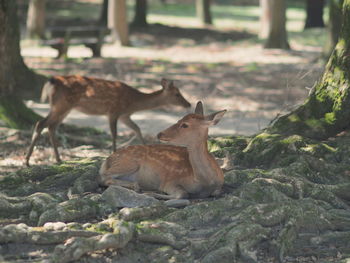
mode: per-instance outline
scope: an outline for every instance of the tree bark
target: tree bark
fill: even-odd
[[[324,27],[323,14],[324,2],[325,4],[324,0],[307,0],[306,5],[306,19],[304,29],[318,27]]]
[[[129,44],[129,37],[128,22],[127,17],[126,0],[109,0],[108,13],[108,26],[111,30],[112,31],[112,35],[115,40],[119,38],[119,40],[122,46],[128,46]]]
[[[260,28],[259,37],[262,39],[266,39],[268,36],[270,30],[271,24],[270,26],[271,18],[271,13],[272,5],[271,7],[272,2],[268,0],[259,0],[261,12],[260,19]]]
[[[269,12],[270,16],[269,17],[270,21],[267,24],[268,28],[267,30],[268,34],[267,35],[267,39],[264,48],[270,48],[289,49],[289,44],[287,39],[286,22],[286,4],[285,0],[264,0],[270,2],[265,4],[267,4],[270,11]]]
[[[213,24],[210,10],[211,0],[196,0],[196,8],[197,16],[204,25],[209,25]]]
[[[292,112],[278,119],[272,126],[267,130],[274,133],[291,134],[297,134],[316,139],[324,139],[335,135],[345,129],[350,128],[350,56],[350,0],[344,0],[343,9],[343,22],[338,42],[326,66],[325,72],[318,82],[312,89],[308,98],[304,104]]]
[[[135,13],[132,24],[135,27],[145,27],[148,25],[147,20],[147,8],[148,8],[147,4],[147,0],[135,0]]]
[[[342,8],[344,0],[330,0],[329,3],[329,20],[327,28],[328,30],[328,35],[324,49],[324,56],[328,59],[331,54],[338,41],[339,36],[341,27],[342,25],[342,19],[343,15],[342,12]]]
[[[26,67],[20,53],[19,36],[19,29],[18,20],[16,12],[16,1],[0,0],[0,118],[11,127],[18,128],[26,128],[38,118],[32,111],[26,108],[21,99],[24,97],[32,97],[40,89],[45,78],[37,75]]]
[[[27,21],[27,33],[29,37],[34,38],[44,38],[45,28],[45,8],[46,0],[31,0],[29,4],[28,10]]]

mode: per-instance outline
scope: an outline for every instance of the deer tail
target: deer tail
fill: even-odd
[[[107,166],[107,160],[103,161],[103,162],[99,171],[99,175],[102,176],[104,174],[108,167]]]
[[[48,98],[51,93],[52,93],[54,86],[54,80],[52,77],[51,79],[47,81],[44,85],[42,89],[41,98],[41,102],[45,102]]]

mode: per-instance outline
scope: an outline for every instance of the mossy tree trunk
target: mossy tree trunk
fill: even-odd
[[[330,0],[328,5],[329,7],[329,20],[327,28],[328,28],[328,35],[326,43],[324,50],[324,56],[328,59],[331,54],[338,41],[339,36],[342,23],[342,8],[344,0]]]
[[[324,74],[311,90],[308,98],[304,104],[292,112],[278,119],[268,130],[273,133],[292,134],[297,134],[311,138],[322,139],[332,136],[350,127],[350,42],[350,0],[345,0],[343,6],[343,23],[338,42],[328,61]]]
[[[0,0],[0,119],[10,126],[16,128],[27,128],[40,117],[34,113],[23,104],[22,98],[38,95],[36,93],[40,88],[44,80],[44,77],[36,75],[35,73],[28,69],[23,60],[20,53],[19,36],[19,28],[18,19],[16,13],[16,1]]]
[[[132,26],[137,27],[147,27],[148,23],[147,22],[147,9],[148,7],[147,0],[135,0],[135,14],[133,19]]]

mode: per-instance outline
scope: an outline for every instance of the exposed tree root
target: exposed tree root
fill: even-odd
[[[0,243],[14,244],[20,242],[31,244],[38,247],[57,243],[55,250],[50,254],[53,262],[68,262],[83,259],[88,261],[96,251],[100,255],[109,254],[105,250],[119,250],[112,257],[112,261],[122,259],[137,260],[130,255],[136,255],[140,262],[172,261],[177,262],[265,262],[269,259],[282,262],[286,259],[300,256],[345,259],[349,251],[350,214],[349,203],[349,188],[350,184],[349,169],[350,160],[343,156],[350,156],[350,149],[346,143],[350,142],[350,136],[344,135],[326,142],[318,143],[300,138],[285,139],[279,136],[278,141],[285,141],[280,149],[293,156],[285,164],[275,155],[276,166],[270,168],[231,170],[225,174],[225,194],[214,199],[200,200],[193,200],[181,209],[167,207],[165,202],[156,200],[152,206],[123,208],[116,204],[116,196],[126,204],[137,206],[146,203],[142,196],[125,189],[115,188],[107,190],[99,188],[96,181],[100,161],[92,160],[83,160],[79,163],[48,167],[35,167],[23,170],[4,178],[0,187],[2,192],[0,196],[1,216],[6,223],[10,218],[43,227],[31,228],[21,224],[5,226],[0,233]],[[274,152],[267,149],[261,155]],[[251,153],[256,151],[250,147]]]
[[[90,252],[101,250],[110,249],[119,249],[125,247],[128,243],[133,238],[135,227],[132,223],[126,224],[122,222],[118,222],[120,224],[114,225],[113,233],[110,233],[93,237],[87,238],[76,237],[69,239],[62,245],[58,245],[55,249],[52,258],[52,262],[62,263],[71,262],[80,259],[84,255]]]

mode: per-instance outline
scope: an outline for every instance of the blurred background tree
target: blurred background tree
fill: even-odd
[[[213,24],[212,19],[210,7],[211,5],[211,0],[196,0],[196,9],[197,15],[199,19],[203,25],[211,25]]]
[[[20,40],[19,27],[17,13],[16,1],[0,0],[0,117],[9,127],[18,128],[26,128],[31,127],[32,124],[39,119],[39,116],[25,106],[22,100],[23,98],[38,97],[39,91],[45,79],[43,76],[38,75],[28,68],[25,64],[20,53]]]
[[[306,19],[304,28],[307,29],[307,28],[320,27],[324,27],[323,14],[323,13],[325,2],[324,0],[306,0]]]
[[[135,0],[135,9],[134,7],[135,12],[134,17],[132,22],[132,26],[137,27],[145,27],[148,25],[147,20],[147,0]]]
[[[45,30],[45,22],[46,16],[45,12],[46,0],[30,0],[28,9],[27,20],[27,33],[30,38],[44,38]]]
[[[261,32],[260,36],[267,39],[264,45],[265,48],[273,48],[288,49],[290,48],[287,37],[286,22],[286,0],[260,0],[261,14]]]

